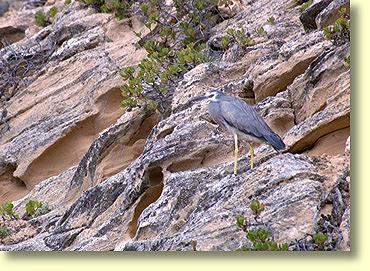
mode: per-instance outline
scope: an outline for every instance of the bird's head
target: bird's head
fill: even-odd
[[[197,96],[191,99],[190,101],[193,102],[197,102],[199,101],[206,100],[210,102],[213,101],[217,101],[220,97],[224,95],[224,93],[222,91],[218,90],[213,90],[209,92],[205,95],[203,96]]]

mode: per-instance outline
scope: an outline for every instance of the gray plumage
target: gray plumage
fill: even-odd
[[[285,144],[278,135],[274,132],[272,130],[254,108],[243,101],[234,97],[226,95],[223,92],[215,90],[206,96],[203,96],[211,101],[208,105],[208,110],[214,121],[218,124],[224,127],[234,134],[236,134],[250,142],[256,142],[260,141],[269,143],[271,145],[277,150],[281,150],[285,148]]]

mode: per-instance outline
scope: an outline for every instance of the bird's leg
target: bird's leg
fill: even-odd
[[[238,152],[238,138],[237,134],[234,134],[234,139],[235,143],[234,141],[235,146],[234,155],[235,155],[234,160],[234,172],[235,176],[237,173],[237,168]]]
[[[252,170],[254,166],[254,148],[253,143],[249,143],[250,149],[250,169]]]

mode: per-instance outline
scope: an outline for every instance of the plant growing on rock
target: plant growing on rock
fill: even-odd
[[[34,17],[35,19],[35,24],[40,27],[45,27],[47,24],[47,18],[46,14],[42,11],[41,10],[36,12]]]
[[[57,7],[53,6],[53,8],[52,6],[48,12],[48,16],[51,17],[55,17],[56,16],[58,11]]]
[[[182,78],[182,75],[199,64],[207,60],[203,52],[205,45],[206,34],[211,25],[206,22],[216,14],[216,5],[218,1],[212,0],[193,0],[189,1],[181,0],[177,0],[173,1],[173,6],[167,6],[157,0],[140,3],[140,11],[145,18],[145,25],[151,32],[143,38],[140,33],[135,33],[140,39],[139,43],[144,47],[148,54],[136,67],[129,67],[122,69],[120,74],[125,82],[121,87],[123,97],[122,106],[129,110],[137,106],[143,105],[152,110],[158,106],[158,101],[164,100],[174,87],[175,83]]]
[[[350,22],[348,18],[347,17],[347,12],[346,8],[343,8],[339,10],[340,16],[335,22],[334,25],[328,26],[323,28],[323,33],[326,39],[332,40],[336,40],[337,39],[342,37],[340,36],[348,36],[349,39],[350,27]]]
[[[255,33],[256,31],[257,35],[262,36],[267,36],[267,32],[265,31],[263,27],[257,27],[255,30]]]
[[[82,2],[90,6],[91,6],[100,12],[105,13],[113,13],[118,19],[122,19],[127,17],[129,13],[128,11],[130,7],[134,1],[126,0],[82,0]]]
[[[57,7],[52,6],[46,14],[41,10],[40,10],[36,12],[34,17],[35,19],[35,24],[40,27],[44,27],[50,24],[51,24],[52,20],[57,14],[58,10]]]
[[[271,25],[275,25],[276,22],[274,17],[272,16],[270,16],[267,20],[267,22]]]
[[[257,219],[262,212],[263,211],[265,210],[265,205],[257,200],[252,200],[249,207],[250,207],[250,208],[254,214],[255,219]]]
[[[246,238],[253,244],[249,247],[247,246],[243,246],[237,250],[240,251],[288,251],[289,247],[287,243],[281,244],[276,243],[272,238],[271,232],[266,229],[262,228],[257,228],[249,229],[250,225],[248,225],[247,221],[244,216],[238,215],[236,219],[236,224],[237,228],[242,230],[246,234]],[[253,200],[250,205],[250,208],[254,214],[255,221],[260,214],[265,210],[265,205],[257,200]]]
[[[48,213],[50,211],[49,207],[47,203],[43,203],[36,200],[30,200],[26,203],[25,207],[26,215],[32,217],[34,216],[35,217]]]
[[[223,50],[227,49],[230,43],[233,42],[237,42],[237,44],[243,48],[247,47],[248,46],[254,45],[254,42],[244,30],[245,29],[238,29],[230,28],[226,30],[226,35],[221,38],[221,42],[220,45]]]
[[[324,247],[325,243],[328,239],[327,235],[326,235],[322,232],[318,232],[312,236],[314,243],[318,246],[318,250],[324,250]]]
[[[0,216],[4,219],[2,220],[8,219],[12,220],[13,219],[18,219],[19,217],[20,216],[16,213],[15,212],[13,208],[15,208],[14,207],[13,203],[9,202],[7,202],[0,205]]]
[[[10,231],[8,227],[6,225],[0,224],[0,239],[4,239],[6,237],[10,235]]]

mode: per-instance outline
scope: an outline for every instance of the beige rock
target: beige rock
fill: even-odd
[[[232,17],[239,13],[243,8],[243,1],[241,0],[220,0],[218,5],[218,9],[222,15],[222,16],[227,17]]]

